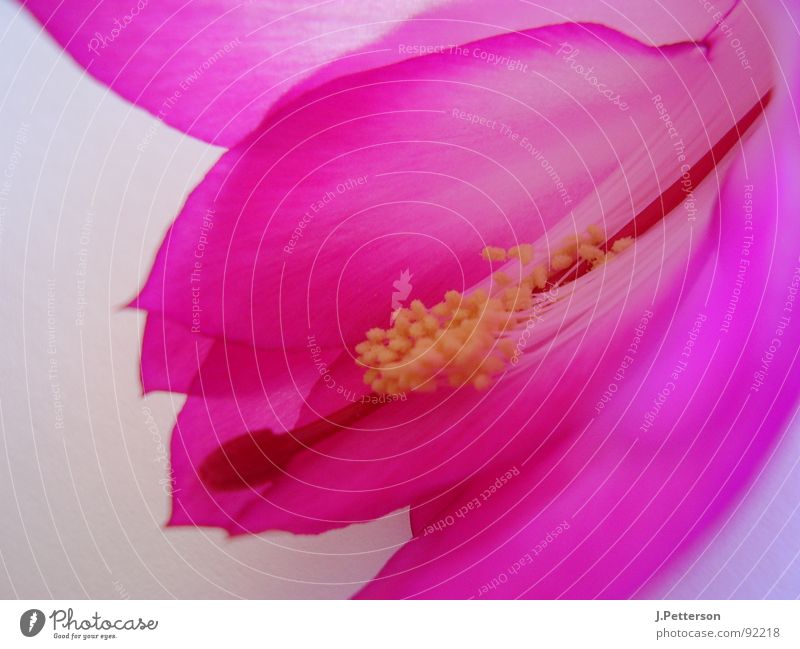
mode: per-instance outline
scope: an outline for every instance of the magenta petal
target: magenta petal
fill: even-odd
[[[266,485],[262,480],[250,488],[224,494],[209,488],[197,475],[219,449],[207,441],[218,435],[224,443],[252,429],[226,414],[235,410],[234,402],[209,401],[207,412],[196,400],[188,402],[176,432],[183,440],[173,448],[180,471],[181,504],[195,521],[204,520],[209,503],[228,503],[222,518],[246,523],[246,530],[284,529],[300,533],[314,533],[376,518],[413,502],[419,503],[443,493],[457,493],[460,484],[489,467],[509,467],[532,454],[547,454],[584,421],[583,399],[593,398],[592,387],[609,381],[617,368],[601,361],[622,352],[616,331],[638,317],[639,303],[654,293],[664,276],[671,276],[686,263],[685,241],[665,242],[653,232],[654,245],[672,250],[668,264],[654,268],[645,254],[638,260],[632,255],[617,265],[629,286],[622,292],[617,284],[601,280],[600,288],[591,288],[591,298],[603,315],[603,325],[598,316],[590,331],[583,331],[574,347],[572,327],[565,327],[564,340],[557,336],[539,364],[508,375],[486,393],[475,393],[471,387],[454,393],[418,395],[385,404],[362,416],[347,428],[322,437],[281,462]],[[330,373],[311,390],[298,423],[305,423],[344,406],[358,407],[364,391],[358,371],[349,372],[347,355],[328,365]],[[181,423],[187,415],[195,431]],[[576,384],[590,386],[576,394]],[[564,306],[579,301],[564,297]]]
[[[222,527],[232,533],[252,533],[264,530],[264,522],[274,509],[255,489],[247,487],[235,490],[218,490],[203,475],[206,460],[223,445],[253,431],[264,431],[265,426],[279,424],[272,412],[273,403],[262,397],[251,395],[237,400],[189,396],[176,422],[171,441],[171,463],[173,484],[171,525],[202,525]],[[229,473],[241,470],[232,461]],[[269,461],[265,456],[262,461]]]
[[[517,0],[494,0],[490,2],[476,2],[470,0],[430,3],[431,9],[399,25],[381,37],[379,44],[371,43],[348,56],[337,59],[291,89],[277,104],[281,105],[309,89],[341,76],[392,64],[409,57],[434,52],[448,51],[451,47],[507,33],[530,30],[545,26],[569,23],[591,23],[608,27],[648,45],[656,46],[689,41],[701,42],[715,27],[719,18],[728,14],[738,0],[720,0],[709,10],[693,0],[670,0],[666,2],[643,2],[639,0],[541,0],[534,3]]]
[[[200,367],[214,345],[214,340],[197,334],[192,334],[190,329],[165,319],[156,313],[149,313],[147,317],[142,341],[141,360],[141,377],[144,393],[159,390],[186,393],[194,381]]]
[[[686,275],[693,280],[679,302],[667,303],[647,327],[642,342],[644,347],[622,378],[613,378],[614,394],[597,413],[593,408],[610,384],[597,384],[595,398],[587,400],[585,423],[556,452],[536,456],[497,489],[487,493],[502,473],[476,475],[458,497],[427,508],[428,523],[416,520],[417,539],[398,552],[376,579],[361,592],[362,597],[620,598],[643,594],[670,560],[688,549],[730,505],[758,469],[795,408],[800,381],[800,329],[794,321],[796,304],[785,310],[800,281],[797,253],[789,233],[794,226],[793,210],[800,196],[791,174],[800,162],[797,121],[785,102],[768,113],[769,120],[725,182],[715,234],[707,240]],[[748,231],[741,205],[751,199],[758,222]]]
[[[117,93],[179,129],[210,142],[228,147],[257,125],[273,102],[286,90],[320,66],[363,45],[376,40],[399,21],[424,9],[428,3],[423,1],[387,6],[364,2],[346,6],[344,2],[310,4],[302,0],[287,0],[279,3],[203,1],[103,0],[99,2],[26,0],[22,3],[83,67]]]
[[[171,444],[171,460],[174,484],[172,524],[218,525],[233,532],[260,531],[265,527],[263,513],[252,502],[260,500],[258,493],[249,488],[215,490],[214,484],[221,482],[219,477],[208,473],[207,459],[231,442],[243,438],[279,438],[296,424],[299,414],[314,386],[320,379],[319,371],[307,358],[305,349],[295,355],[281,351],[251,350],[238,345],[217,342],[210,351],[188,390],[189,395],[176,423]],[[227,472],[228,478],[242,467],[232,455],[229,462],[217,467]],[[268,464],[266,456],[254,458]],[[254,519],[244,513],[253,510]],[[327,358],[332,365],[335,359]],[[201,479],[205,470],[205,481]]]
[[[279,529],[310,533],[373,518],[413,502],[423,502],[457,486],[475,473],[512,464],[533,453],[548,453],[584,423],[582,411],[569,401],[576,384],[596,389],[617,369],[598,361],[620,344],[613,330],[637,317],[639,303],[630,287],[630,305],[618,315],[620,288],[597,273],[586,280],[611,327],[593,326],[589,333],[576,317],[533,371],[505,378],[486,396],[466,390],[441,400],[442,394],[390,404],[281,461],[269,479],[239,490],[211,489],[200,475],[209,462],[220,471],[219,448],[266,425],[264,398],[285,394],[293,363],[314,354],[308,344],[340,350],[369,328],[388,319],[390,290],[384,303],[372,284],[387,285],[416,257],[426,261],[414,280],[422,299],[435,299],[447,288],[461,288],[488,272],[476,252],[487,242],[512,244],[522,231],[530,241],[560,220],[568,205],[552,189],[552,176],[530,165],[531,153],[508,136],[490,138],[435,115],[428,124],[416,114],[438,104],[442,95],[428,86],[427,75],[436,73],[436,86],[452,75],[452,102],[488,112],[485,89],[473,96],[471,86],[511,90],[518,85],[508,69],[499,71],[466,61],[427,57],[337,82],[309,96],[296,116],[282,118],[226,156],[190,199],[181,218],[170,233],[138,305],[185,319],[191,312],[196,269],[204,330],[264,347],[287,345],[293,357],[278,383],[259,391],[257,367],[250,381],[257,388],[245,407],[262,418],[249,422],[238,413],[240,389],[232,389],[228,401],[190,399],[178,423],[174,447],[177,483],[175,522],[222,524],[232,531]],[[731,84],[731,61],[726,49],[712,51],[715,64],[709,71],[703,50],[687,44],[653,51],[605,29],[577,25],[497,38],[491,45],[517,55],[528,53],[541,72],[540,86],[525,87],[539,108],[534,111],[512,100],[501,115],[509,124],[537,122],[537,136],[563,166],[564,184],[584,199],[575,210],[575,221],[603,217],[620,226],[680,174],[674,149],[652,104],[653,88],[661,90],[681,116],[687,159],[693,162],[759,98],[759,85],[721,97],[709,77]],[[623,87],[637,111],[625,112],[582,82],[575,85],[574,72],[551,54],[567,36]],[[651,253],[629,258],[637,296],[654,294],[663,278],[672,277],[688,252],[684,239],[662,266],[653,266]],[[346,405],[350,398],[317,381],[304,407],[293,397],[286,406],[303,422]],[[462,264],[450,270],[426,244],[373,243],[410,232],[424,240],[435,234]],[[313,209],[309,197],[326,196],[324,188],[357,176],[361,167],[389,175],[370,177],[369,194],[356,182]],[[295,240],[291,237],[302,209],[315,212]],[[337,382],[358,380],[337,366],[348,361],[346,352],[335,361]],[[405,138],[393,156],[373,150],[398,143],[390,138]],[[552,84],[570,88],[569,96],[544,91]],[[570,343],[592,333],[576,356]],[[614,140],[607,151],[598,146],[598,136]],[[468,149],[488,142],[491,148],[477,155]],[[547,205],[532,223],[530,208]],[[397,84],[410,84],[406,93],[393,92]],[[686,220],[672,219],[686,236]],[[453,169],[470,182],[453,182]],[[430,210],[448,202],[458,209]],[[415,175],[403,181],[410,165]],[[303,185],[299,198],[290,190]]]
[[[138,306],[188,324],[198,288],[203,311],[200,329],[205,335],[229,338],[260,347],[301,347],[311,334],[325,347],[352,347],[370,327],[388,324],[394,283],[406,269],[412,276],[410,299],[437,302],[448,289],[462,290],[487,276],[488,268],[477,253],[486,245],[509,245],[538,239],[557,223],[574,230],[599,221],[613,232],[680,176],[681,160],[693,163],[765,93],[770,65],[761,59],[752,85],[738,83],[739,62],[725,42],[715,48],[711,67],[702,48],[687,44],[653,50],[605,28],[572,24],[500,36],[470,46],[525,64],[529,72],[488,64],[478,58],[456,54],[426,56],[337,80],[299,98],[224,156],[189,199],[160,250],[153,272],[138,300]],[[572,69],[564,42],[625,98],[610,99]],[[680,161],[651,97],[657,92],[674,115],[686,148]],[[203,231],[209,233],[201,250],[198,242]]]
[[[293,86],[302,91],[331,78],[394,62],[415,55],[401,46],[412,42],[457,44],[514,30],[573,20],[605,23],[654,44],[700,37],[713,25],[711,15],[686,0],[646,8],[633,0],[598,3],[585,0],[542,2],[535,6],[514,2],[507,8],[474,3],[413,0],[401,3],[331,2],[312,4],[299,0],[270,3],[246,2],[232,5],[221,1],[104,1],[91,3],[67,0],[55,4],[44,0],[24,0],[23,4],[84,68],[115,91],[177,128],[213,143],[230,146],[256,126],[278,98]],[[391,35],[403,21],[444,3],[425,20],[410,24],[395,37]],[[497,15],[507,14],[506,24],[498,24]],[[727,3],[720,2],[718,10],[725,12]]]
[[[200,369],[188,390],[189,395],[205,398],[212,402],[216,400],[230,400],[230,410],[238,409],[242,416],[243,432],[267,427],[278,433],[293,428],[314,387],[321,379],[319,369],[306,350],[267,350],[250,348],[234,343],[223,343],[217,340],[208,353]],[[334,352],[327,352],[324,357],[332,365],[336,359]]]
[[[342,430],[300,451],[289,461],[274,469],[272,480],[236,490],[219,490],[201,477],[209,457],[224,444],[247,433],[276,425],[267,414],[273,406],[280,412],[280,404],[257,395],[237,396],[237,400],[190,396],[177,422],[172,445],[172,457],[176,486],[173,523],[220,525],[232,532],[258,532],[268,529],[282,529],[300,533],[314,533],[372,519],[403,506],[420,493],[442,489],[450,477],[463,471],[459,462],[452,462],[443,470],[436,454],[466,444],[495,417],[490,410],[469,420],[468,425],[447,430],[430,440],[425,439],[433,432],[430,426],[441,426],[441,412],[425,413],[424,419],[397,426],[397,417],[406,417],[409,401],[383,406],[372,415],[359,420],[357,428]],[[473,443],[465,458],[483,465],[486,450]],[[468,408],[472,396],[464,394],[459,402],[462,410]],[[381,429],[382,422],[395,419],[395,428]],[[418,412],[425,404],[413,404]],[[508,394],[514,393],[513,386],[508,386]]]

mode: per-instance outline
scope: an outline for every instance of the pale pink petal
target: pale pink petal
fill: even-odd
[[[305,90],[333,77],[391,63],[416,55],[400,45],[458,44],[511,30],[528,29],[553,22],[587,21],[604,23],[653,44],[701,38],[713,24],[711,14],[687,0],[645,5],[636,0],[597,3],[589,0],[547,1],[535,4],[515,2],[502,6],[458,1],[410,0],[400,3],[379,3],[362,0],[255,2],[232,4],[214,0],[133,0],[62,1],[26,0],[22,3],[81,65],[119,94],[181,130],[216,144],[230,146],[259,124],[271,106],[289,89]],[[423,14],[426,18],[395,38],[390,37],[406,19]],[[728,0],[715,8],[724,13],[730,4]]]

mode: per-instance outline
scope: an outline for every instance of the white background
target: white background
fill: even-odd
[[[0,4],[0,327],[0,431],[0,598],[103,598],[346,597],[377,572],[396,546],[408,538],[407,514],[400,512],[380,521],[314,537],[274,533],[230,540],[219,530],[162,528],[169,510],[164,449],[182,399],[161,394],[141,397],[137,371],[142,315],[121,307],[136,294],[164,233],[187,194],[222,151],[182,135],[110,93],[79,69],[16,4],[3,0]],[[800,430],[796,427],[783,439],[757,483],[729,520],[675,570],[650,597],[800,597],[800,468]],[[79,272],[88,272],[83,308]],[[48,299],[48,281],[56,287]]]

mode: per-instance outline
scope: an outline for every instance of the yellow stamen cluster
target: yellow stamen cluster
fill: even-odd
[[[590,225],[584,234],[566,238],[560,247],[556,249],[550,263],[552,271],[561,271],[571,268],[580,260],[588,262],[593,269],[611,260],[617,254],[628,248],[634,242],[631,237],[622,238],[614,242],[610,250],[606,251],[601,248],[606,239],[602,228],[596,225]]]
[[[397,394],[407,390],[432,391],[437,387],[437,376],[441,373],[454,388],[471,382],[478,390],[489,386],[493,377],[503,370],[514,348],[510,340],[497,338],[508,328],[516,325],[516,321],[511,319],[508,305],[511,299],[490,298],[485,290],[477,290],[467,297],[456,291],[448,291],[444,300],[431,308],[426,308],[420,300],[413,301],[408,309],[401,309],[389,330],[374,328],[367,332],[367,339],[356,347],[359,364],[368,367],[363,380],[377,393]],[[530,303],[531,296],[528,292],[526,305]]]
[[[507,250],[499,247],[494,247],[490,246],[483,249],[482,256],[486,261],[504,261],[515,258],[520,260],[523,265],[527,265],[533,259],[533,246],[530,244],[523,244],[513,247]]]
[[[368,331],[365,340],[356,346],[357,362],[367,368],[363,381],[379,394],[398,394],[408,390],[434,391],[442,378],[454,388],[470,383],[477,389],[487,388],[506,368],[515,351],[515,342],[506,334],[524,320],[522,312],[529,311],[534,305],[534,291],[544,289],[553,274],[571,267],[580,259],[588,261],[594,269],[633,244],[631,239],[618,240],[607,253],[599,247],[606,238],[599,226],[590,226],[585,234],[565,241],[546,264],[540,264],[531,269],[524,270],[533,261],[533,247],[527,243],[508,249],[487,246],[481,253],[484,259],[491,262],[518,259],[523,270],[523,277],[517,280],[501,270],[492,275],[494,286],[498,289],[492,296],[481,288],[465,296],[456,291],[449,291],[441,302],[429,308],[417,299],[407,308],[399,309],[390,329],[374,328]]]

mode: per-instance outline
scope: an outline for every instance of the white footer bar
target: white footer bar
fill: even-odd
[[[367,602],[297,601],[123,601],[0,601],[0,647],[69,646],[157,647],[182,647],[194,643],[208,646],[258,642],[260,646],[275,647],[345,646],[355,648],[457,647],[461,649],[511,646],[518,647],[710,647],[800,647],[800,602],[792,601],[462,601]]]

